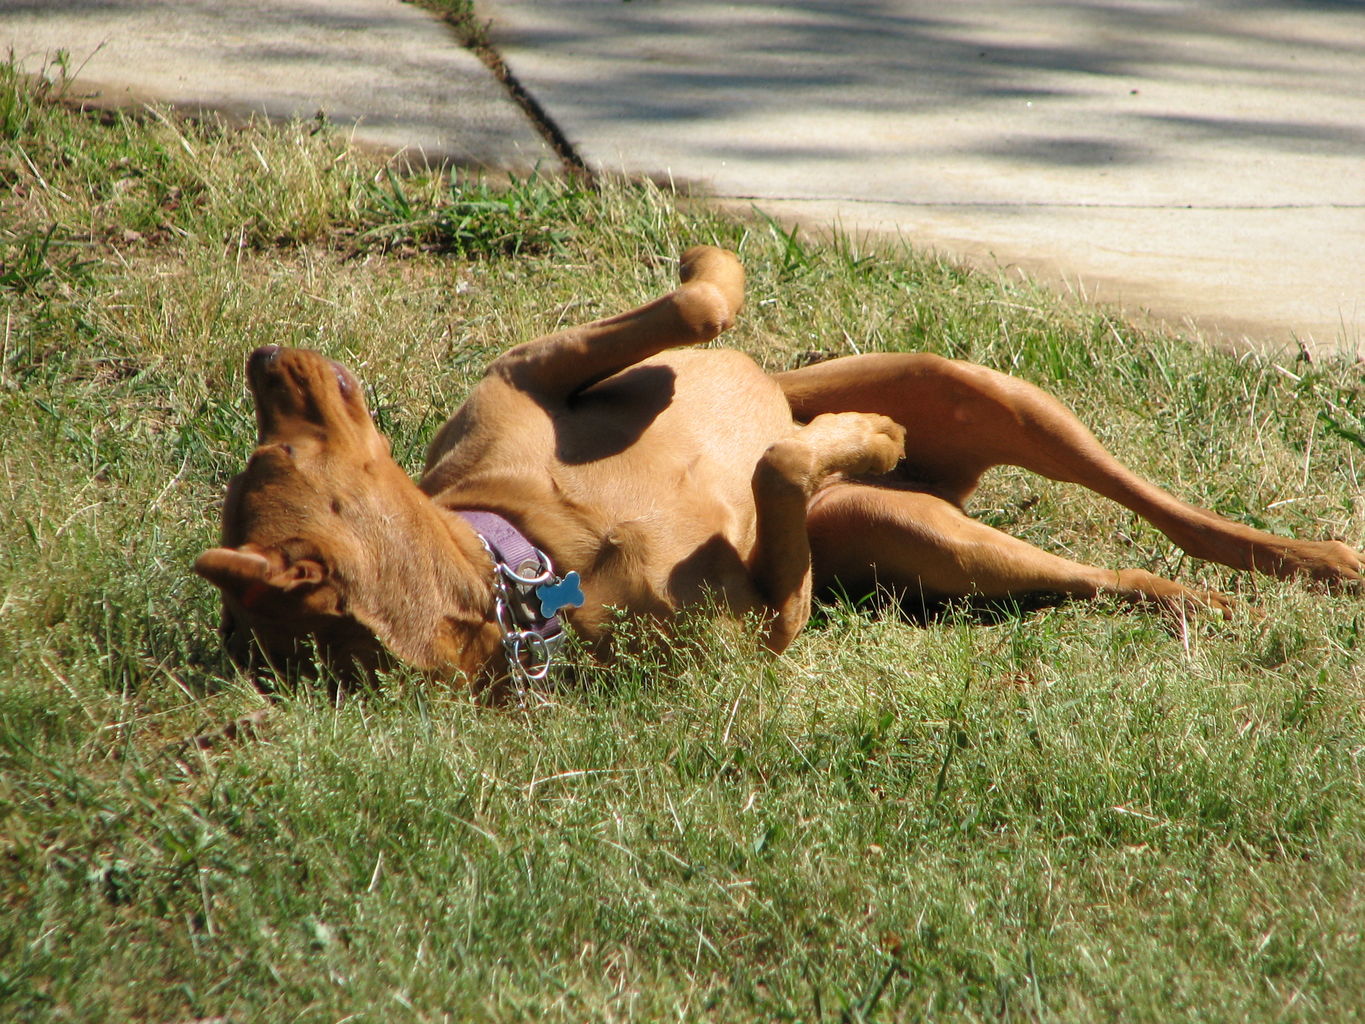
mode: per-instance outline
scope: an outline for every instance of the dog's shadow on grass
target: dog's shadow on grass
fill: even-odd
[[[838,616],[852,613],[883,619],[890,619],[922,629],[948,620],[963,621],[972,625],[989,626],[1019,619],[1037,611],[1067,603],[1071,598],[1062,594],[1041,593],[1002,598],[936,598],[917,593],[880,591],[870,594],[855,596],[837,588],[817,594],[818,599],[813,606],[809,626],[818,628],[833,624]]]

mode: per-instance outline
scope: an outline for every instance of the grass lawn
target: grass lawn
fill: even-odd
[[[987,363],[1053,389],[1131,465],[1187,498],[1268,530],[1362,541],[1365,392],[1357,366],[1219,355],[1032,288],[903,249],[841,239],[827,245],[678,203],[649,187],[400,178],[315,125],[238,127],[74,112],[0,69],[0,1019],[24,1021],[450,1021],[1343,1020],[1360,1016],[1365,985],[1365,693],[1361,601],[1188,562],[1151,528],[1095,497],[1007,470],[991,475],[973,510],[993,524],[1074,558],[1150,569],[1230,591],[1259,613],[1172,630],[1157,616],[1105,604],[957,609],[918,624],[855,600],[827,606],[784,658],[759,658],[743,627],[690,623],[672,648],[635,656],[527,709],[492,711],[401,672],[339,707],[307,687],[266,700],[227,665],[216,638],[217,597],[189,566],[216,538],[218,501],[255,436],[242,361],[265,342],[321,348],[359,372],[400,462],[416,470],[426,441],[496,351],[557,326],[619,311],[673,287],[678,252],[703,240],[738,249],[750,273],[749,304],[727,342],[777,369],[816,351],[928,350]],[[270,706],[256,729],[220,728]]]

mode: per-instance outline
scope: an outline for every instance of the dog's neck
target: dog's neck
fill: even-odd
[[[370,538],[368,547],[375,555],[354,570],[360,575],[347,590],[351,612],[400,660],[441,677],[463,674],[472,682],[494,669],[500,654],[500,631],[493,620],[493,563],[474,531],[455,515],[439,507],[413,488],[412,500],[404,502]],[[395,484],[394,491],[406,491]]]
[[[440,586],[447,602],[432,622],[440,663],[457,669],[473,682],[502,672],[501,631],[495,617],[494,561],[474,529],[454,512],[433,506],[446,542],[454,548],[454,558],[441,558],[447,577]]]

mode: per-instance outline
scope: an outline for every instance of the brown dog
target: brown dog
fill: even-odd
[[[1228,611],[1229,600],[1136,569],[1104,570],[1051,555],[966,517],[962,506],[987,468],[1005,463],[1085,486],[1143,515],[1189,554],[1235,567],[1355,586],[1361,582],[1362,557],[1342,543],[1292,540],[1260,532],[1180,501],[1125,469],[1059,402],[1033,386],[984,368],[921,353],[854,356],[770,376],[736,351],[670,351],[708,341],[730,326],[743,298],[743,271],[732,253],[701,246],[683,255],[680,289],[634,311],[531,341],[505,353],[431,443],[421,482],[413,483],[390,457],[351,372],[314,352],[266,347],[251,354],[247,370],[257,406],[259,444],[224,502],[222,545],[200,555],[195,569],[222,590],[230,649],[243,660],[254,645],[276,666],[294,664],[312,648],[338,673],[374,669],[388,654],[432,673],[479,682],[540,678],[552,657],[562,618],[590,645],[603,645],[616,610],[665,622],[684,606],[706,599],[733,615],[761,614],[768,649],[782,652],[808,620],[812,588],[837,583],[853,594],[881,586],[931,597],[1114,594],[1127,600]]]

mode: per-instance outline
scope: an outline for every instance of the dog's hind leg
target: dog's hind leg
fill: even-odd
[[[817,495],[807,517],[816,587],[837,586],[855,596],[879,588],[911,598],[919,596],[930,602],[959,597],[996,598],[1042,594],[1086,598],[1106,593],[1134,603],[1152,604],[1179,615],[1196,608],[1228,615],[1233,604],[1219,592],[1193,589],[1139,569],[1108,570],[1056,556],[968,517],[959,507],[936,496],[909,489],[838,482]]]
[[[902,456],[902,429],[887,417],[855,413],[819,415],[791,436],[772,445],[760,460],[754,472],[753,487],[756,509],[756,542],[750,561],[750,572],[769,616],[763,645],[777,654],[785,649],[809,618],[812,587],[811,552],[806,523],[809,499],[834,474],[878,474],[888,472]]]
[[[707,342],[731,326],[743,300],[744,274],[738,259],[728,251],[708,246],[697,246],[684,253],[680,263],[681,286],[669,294],[629,312],[538,338],[510,349],[490,365],[488,373],[503,376],[518,389],[546,398],[566,398],[629,366],[671,348]]]
[[[962,506],[985,470],[999,464],[1015,465],[1060,481],[1078,483],[1139,513],[1191,556],[1283,577],[1302,575],[1328,583],[1359,587],[1363,563],[1358,552],[1337,541],[1303,541],[1277,536],[1227,520],[1210,511],[1184,502],[1125,468],[1057,399],[1027,382],[979,366],[925,354],[882,354],[843,358],[775,376],[799,421],[831,411],[857,410],[890,416],[907,429],[907,457],[895,476]]]

